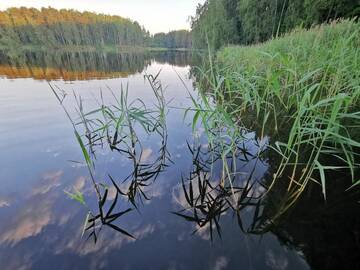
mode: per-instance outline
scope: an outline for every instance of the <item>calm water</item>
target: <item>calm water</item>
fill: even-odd
[[[181,183],[182,176],[186,177],[193,168],[194,157],[187,144],[194,145],[197,141],[205,151],[199,155],[206,157],[206,138],[200,125],[194,138],[191,127],[191,113],[184,119],[184,111],[178,108],[192,107],[186,88],[178,77],[182,77],[189,90],[194,94],[193,84],[189,76],[191,57],[185,54],[161,53],[151,55],[78,53],[66,54],[30,54],[8,57],[0,53],[0,181],[0,269],[224,269],[303,269],[316,268],[335,254],[333,250],[326,251],[322,245],[333,247],[331,240],[314,240],[314,235],[320,235],[315,227],[323,225],[297,222],[295,217],[290,224],[260,235],[246,234],[241,231],[236,216],[229,210],[221,215],[221,240],[215,229],[212,242],[208,225],[193,234],[197,226],[172,213],[187,207],[186,199]],[[67,196],[64,191],[76,189],[82,192],[89,207],[96,212],[97,200],[86,166],[71,161],[83,161],[82,153],[74,135],[72,126],[51,90],[46,79],[69,94],[63,103],[74,114],[75,103],[72,93],[82,97],[85,105],[89,109],[94,107],[102,89],[104,102],[113,102],[113,97],[108,88],[118,94],[122,84],[129,87],[129,101],[139,98],[149,106],[153,106],[154,100],[149,84],[144,80],[143,74],[155,74],[160,70],[161,83],[167,87],[165,93],[166,100],[170,102],[167,117],[167,146],[172,161],[153,183],[144,189],[147,199],[137,204],[138,209],[122,216],[114,223],[133,235],[136,240],[105,226],[98,235],[96,245],[88,233],[82,234],[87,208]],[[120,153],[109,153],[105,151],[97,155],[96,166],[96,178],[110,184],[108,174],[117,179],[124,179],[131,172],[132,162]],[[139,128],[138,135],[143,147],[142,161],[150,163],[158,158],[161,141],[159,137],[148,135]],[[235,162],[245,175],[253,171],[253,178],[260,179],[270,172],[269,163],[266,159],[245,161],[240,159]],[[356,241],[352,244],[335,241],[342,247],[347,246],[350,263],[358,261],[352,255],[358,248]],[[245,209],[242,217],[245,223],[252,224],[253,211]],[[122,211],[133,205],[121,197],[116,207]],[[219,165],[214,162],[214,181],[220,181],[221,173]],[[358,218],[349,222],[349,232],[353,232],[358,224]],[[249,140],[247,147],[249,152],[257,151],[257,146]],[[114,189],[110,189],[108,200],[109,205],[115,196]],[[339,232],[328,229],[330,236]],[[315,220],[311,215],[307,221]]]

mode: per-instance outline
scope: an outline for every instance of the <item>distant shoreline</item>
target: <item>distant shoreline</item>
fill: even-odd
[[[92,46],[62,46],[58,47],[36,46],[20,46],[11,48],[6,46],[0,46],[1,51],[11,52],[40,51],[54,51],[69,52],[73,51],[82,52],[95,52],[97,51],[113,53],[120,52],[132,52],[136,53],[170,51],[189,52],[194,50],[187,48],[172,48],[152,47],[130,46],[98,46],[100,47]]]

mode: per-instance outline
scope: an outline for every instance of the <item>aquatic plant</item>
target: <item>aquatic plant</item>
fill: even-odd
[[[161,172],[165,170],[171,160],[167,147],[167,128],[166,123],[167,105],[161,83],[158,79],[160,72],[155,76],[147,75],[143,76],[149,83],[156,101],[154,108],[147,108],[144,102],[139,99],[129,102],[128,97],[128,88],[121,87],[119,98],[111,89],[108,89],[112,95],[115,104],[106,104],[101,91],[100,96],[99,107],[87,112],[83,104],[82,98],[74,93],[74,97],[77,105],[76,109],[78,116],[76,120],[70,114],[64,104],[66,93],[57,87],[49,84],[53,92],[73,126],[75,136],[82,152],[98,201],[98,214],[89,209],[84,226],[83,233],[89,232],[88,238],[92,237],[96,243],[99,233],[105,225],[129,237],[134,238],[131,234],[114,223],[121,217],[134,209],[129,207],[119,212],[114,212],[119,203],[119,195],[127,198],[133,208],[138,208],[138,203],[149,199],[144,189],[152,184]],[[110,184],[96,179],[95,168],[97,152],[106,148],[126,158],[131,161],[132,167],[130,174],[123,179],[116,179],[108,173]],[[149,134],[157,135],[161,142],[155,159],[151,162],[143,161],[143,146],[137,134],[139,128]],[[78,191],[74,193],[66,192],[69,196],[87,207],[84,196]],[[109,206],[107,202],[109,191],[112,187],[115,191],[115,197]],[[128,183],[127,190],[121,190],[119,183]]]
[[[275,219],[283,214],[296,202],[310,182],[321,184],[324,200],[327,193],[326,187],[327,177],[332,171],[348,170],[354,186],[360,183],[358,177],[360,143],[358,139],[360,126],[359,101],[360,89],[359,62],[359,23],[350,20],[346,20],[316,27],[308,31],[297,29],[284,37],[250,47],[228,47],[218,53],[215,61],[209,56],[209,69],[198,69],[198,85],[202,91],[197,99],[192,97],[195,110],[193,125],[200,119],[211,141],[211,130],[221,126],[222,133],[220,137],[233,141],[242,137],[244,130],[255,130],[260,138],[270,135],[271,140],[267,148],[279,161],[273,165],[275,169],[271,182],[268,187],[268,193],[278,181],[287,182],[288,196],[284,196]],[[231,147],[224,149],[225,154],[231,152]]]

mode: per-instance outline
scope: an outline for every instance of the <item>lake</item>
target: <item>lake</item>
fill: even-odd
[[[193,101],[190,97],[198,94],[191,71],[194,62],[191,54],[184,52],[115,53],[83,52],[31,52],[8,55],[2,52],[0,56],[0,177],[2,185],[0,192],[0,269],[242,269],[306,269],[324,267],[328,269],[341,265],[348,270],[358,262],[356,252],[359,247],[359,238],[353,239],[353,233],[359,229],[359,219],[354,216],[354,209],[359,209],[356,199],[343,201],[334,193],[340,203],[324,205],[318,197],[307,199],[318,204],[316,208],[310,203],[294,209],[279,225],[260,231],[259,203],[255,199],[265,191],[259,183],[271,173],[272,158],[258,154],[265,149],[269,138],[249,131],[239,143],[240,154],[232,157],[230,163],[236,165],[238,175],[234,175],[233,192],[224,184],[222,162],[211,153],[206,135],[200,121],[194,123]],[[95,149],[93,155],[93,178],[99,183],[100,201],[71,122],[67,117],[65,108],[84,135],[86,131],[78,118],[79,108],[89,112],[106,104],[121,103],[121,88],[123,94],[127,91],[128,111],[124,117],[131,113],[135,136],[124,136],[115,143],[108,143],[117,135],[104,133],[104,138],[88,137]],[[156,122],[158,101],[149,82],[153,79],[153,86],[157,87],[160,79],[166,105],[165,122]],[[231,207],[233,198],[242,206],[240,217]],[[154,125],[142,126],[142,118],[154,120]],[[65,97],[61,104],[52,90]],[[350,203],[353,213],[346,211]],[[143,76],[158,74],[156,78]]]

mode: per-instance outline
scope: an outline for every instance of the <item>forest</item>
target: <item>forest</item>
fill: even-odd
[[[261,0],[257,1],[245,0],[206,0],[203,5],[198,5],[195,16],[191,17],[191,23],[193,46],[196,48],[206,48],[208,42],[211,48],[216,49],[229,44],[254,44],[265,41],[273,37],[277,37],[292,30],[296,27],[301,27],[308,28],[314,25],[331,21],[338,18],[351,18],[360,15],[360,6],[359,1],[355,0]]]
[[[91,46],[95,47],[112,46],[164,47],[169,48],[189,48],[191,45],[190,33],[185,30],[170,32],[168,35],[163,33],[152,36],[144,27],[140,26],[138,22],[123,18],[119,16],[113,16],[88,12],[81,12],[64,9],[58,10],[50,7],[39,10],[34,8],[23,8],[11,8],[0,12],[0,47],[13,48],[28,46],[33,47],[49,47],[54,48],[66,46]]]
[[[191,34],[189,31],[185,30],[180,30],[176,31],[171,31],[168,33],[158,33],[154,35],[151,41],[151,45],[154,47],[173,48],[191,48],[192,45]]]

